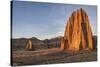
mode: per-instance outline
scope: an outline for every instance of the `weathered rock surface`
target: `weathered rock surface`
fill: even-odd
[[[32,40],[30,38],[27,43],[26,48],[28,50],[33,50],[34,48],[32,44]]]
[[[81,8],[73,12],[71,16],[70,16],[66,26],[65,29],[64,37],[62,38],[61,43],[61,49],[66,50],[66,49],[70,50],[74,50],[74,51],[82,49],[93,49],[93,43],[92,32],[89,20],[88,16],[85,11]]]

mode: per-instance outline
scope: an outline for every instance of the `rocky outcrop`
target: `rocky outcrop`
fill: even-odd
[[[26,50],[34,50],[34,48],[32,44],[32,40],[30,39],[29,39],[26,46]]]
[[[93,49],[93,45],[92,32],[90,24],[88,17],[88,16],[85,11],[81,8],[73,12],[71,16],[70,16],[65,28],[65,31],[64,36],[61,41],[61,49],[64,50],[68,49],[69,50],[73,50],[88,49]]]

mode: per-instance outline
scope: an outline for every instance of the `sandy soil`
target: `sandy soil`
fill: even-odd
[[[13,51],[12,54],[12,65],[16,66],[19,65],[34,65],[45,64],[49,64],[62,63],[66,63],[79,62],[94,61],[98,60],[97,59],[97,51],[95,50],[89,51],[83,50],[75,52],[63,51],[58,48],[53,48],[51,49],[47,49],[35,51],[27,51],[23,50],[19,51],[21,50],[17,51]]]

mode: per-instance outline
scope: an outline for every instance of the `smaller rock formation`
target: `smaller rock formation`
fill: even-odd
[[[27,45],[26,46],[26,50],[34,50],[33,47],[31,39],[29,39]]]

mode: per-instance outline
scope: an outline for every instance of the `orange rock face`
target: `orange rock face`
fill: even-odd
[[[64,50],[66,49],[71,50],[77,50],[89,48],[89,49],[93,49],[93,43],[92,34],[91,27],[90,26],[88,17],[85,11],[81,8],[73,12],[71,16],[70,16],[66,26],[65,29],[64,37],[62,38],[61,43],[61,49]]]
[[[33,41],[29,40],[26,46],[27,51],[28,50],[32,50],[33,48],[32,42]]]

